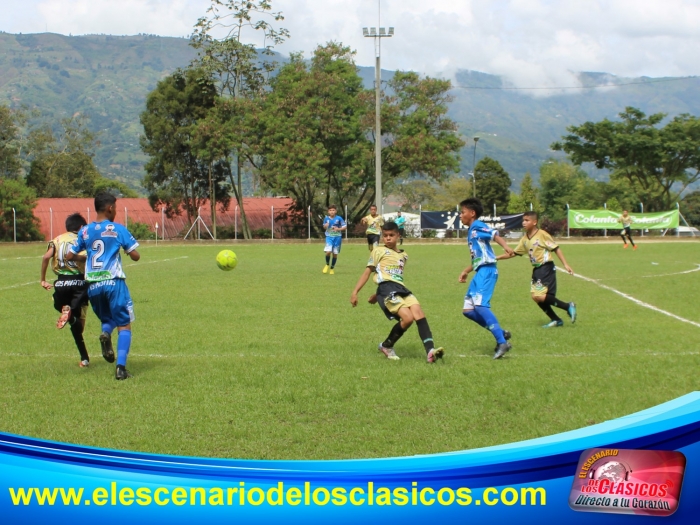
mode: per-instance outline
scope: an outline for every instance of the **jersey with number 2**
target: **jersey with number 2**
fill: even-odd
[[[131,233],[124,226],[105,220],[101,222],[94,222],[82,228],[79,233],[77,243],[70,250],[77,254],[82,250],[87,250],[87,257],[85,271],[85,279],[90,282],[95,282],[113,279],[126,279],[121,262],[120,250],[122,247],[127,254],[136,249],[139,245]]]

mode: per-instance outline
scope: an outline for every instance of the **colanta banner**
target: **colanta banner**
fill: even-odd
[[[622,215],[621,213],[608,210],[569,210],[568,215],[569,228],[592,229],[622,229],[622,222],[619,220]],[[677,228],[679,225],[679,210],[654,213],[629,213],[632,220],[631,227],[635,229],[660,229]]]
[[[421,212],[421,229],[439,229],[443,230],[467,229],[467,227],[461,223],[458,212],[454,211],[446,211],[442,212]],[[523,213],[518,214],[490,216],[490,215],[483,216],[478,219],[484,222],[493,229],[500,230],[509,230],[522,228],[522,223]]]

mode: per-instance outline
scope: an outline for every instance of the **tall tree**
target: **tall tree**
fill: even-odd
[[[141,122],[144,127],[144,135],[141,139],[141,149],[151,157],[145,166],[147,174],[144,179],[144,186],[149,192],[149,201],[154,210],[163,205],[169,217],[178,214],[184,207],[190,225],[194,220],[196,211],[213,190],[220,200],[226,200],[225,181],[229,171],[226,163],[201,154],[201,147],[196,138],[198,124],[206,118],[214,103],[217,93],[214,81],[205,70],[191,68],[186,70],[178,70],[157,84],[156,89],[147,96],[145,111],[141,115]],[[210,186],[210,174],[213,182]]]
[[[565,151],[575,165],[579,165],[585,162],[593,162],[598,169],[611,169],[611,178],[625,180],[648,210],[664,210],[674,206],[682,192],[692,184],[700,179],[700,119],[687,114],[677,116],[661,128],[661,124],[666,115],[661,113],[648,116],[637,108],[627,107],[625,111],[619,114],[620,121],[587,122],[581,125],[567,128],[570,134],[552,145],[552,149]]]
[[[20,135],[19,125],[23,122],[23,113],[18,111],[13,110],[4,105],[0,105],[0,178],[16,178],[20,176],[22,167],[21,158]]]
[[[519,194],[511,194],[508,207],[510,213],[519,213],[530,210],[532,205],[532,210],[539,212],[543,210],[539,200],[538,190],[534,184],[531,174],[528,171],[521,182],[520,190]]]
[[[283,42],[290,35],[286,29],[273,27],[273,23],[284,20],[282,13],[273,11],[271,0],[211,0],[211,4],[204,17],[200,18],[195,26],[190,44],[198,51],[198,57],[193,63],[194,67],[203,68],[218,81],[218,94],[222,97],[253,99],[262,95],[268,84],[269,76],[276,66],[275,61],[268,59],[273,55],[272,48]],[[247,136],[239,130],[216,137],[217,146],[208,148],[210,152],[221,150],[222,146],[227,145],[224,158],[233,164],[231,171],[231,184],[240,209],[244,236],[251,239],[251,234],[243,205],[242,178],[241,174],[245,162],[253,168],[257,167],[256,159],[248,145]],[[235,120],[236,111],[244,106],[229,103],[218,116],[227,115]],[[200,134],[200,139],[206,141],[211,135],[211,128],[206,127]],[[247,42],[248,38],[257,39],[262,49],[260,55],[254,42]]]
[[[477,196],[481,201],[488,213],[492,213],[494,204],[498,210],[506,211],[510,197],[510,192],[511,180],[509,174],[506,172],[498,161],[489,157],[484,157],[475,165],[475,174],[476,192]]]
[[[39,220],[34,216],[33,211],[36,205],[36,195],[33,189],[27,187],[22,179],[0,178],[0,241],[14,241],[15,219],[16,221],[17,241],[30,241],[43,240],[38,228]]]

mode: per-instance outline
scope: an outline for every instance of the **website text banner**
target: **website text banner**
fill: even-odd
[[[462,224],[459,216],[459,212],[453,211],[445,211],[443,212],[421,212],[421,229],[437,229],[444,230],[467,229],[467,226]],[[523,214],[518,214],[492,216],[486,214],[478,219],[487,224],[490,228],[498,230],[506,230],[521,229]]]
[[[697,523],[700,507],[700,439],[700,392],[695,392],[635,414],[561,434],[482,449],[432,455],[382,459],[313,461],[293,460],[244,460],[169,456],[92,448],[0,433],[0,508],[3,523],[175,524],[262,523],[348,524],[386,522],[399,523],[501,523],[538,524],[545,523],[590,524],[591,514],[577,511],[614,509],[613,499],[607,507],[608,486],[598,479],[615,470],[607,458],[598,466],[596,450],[628,451],[631,455],[617,461],[627,469],[623,482],[645,482],[645,470],[634,450],[677,452],[688,460],[682,485],[676,476],[674,499],[661,510],[670,514],[663,523]],[[572,490],[582,491],[573,482],[593,471],[598,493],[572,494]],[[601,512],[594,516],[596,523],[613,523],[640,518]],[[636,493],[627,498],[631,513],[637,504]],[[647,511],[650,504],[647,496],[643,502]],[[660,481],[669,486],[664,475]]]
[[[606,210],[569,210],[568,214],[569,228],[576,229],[622,229],[623,226],[620,220],[622,213]],[[632,220],[631,228],[636,229],[660,229],[677,228],[679,225],[679,210],[654,213],[630,213],[629,215]]]

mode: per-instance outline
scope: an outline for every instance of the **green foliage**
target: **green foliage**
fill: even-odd
[[[539,199],[539,194],[538,190],[535,186],[532,177],[529,172],[525,174],[520,186],[520,193],[518,194],[511,193],[508,207],[509,213],[519,213],[531,210],[539,212],[543,211]]]
[[[423,179],[415,179],[401,182],[392,186],[392,194],[401,200],[400,210],[406,212],[417,213],[423,206],[426,210],[431,209],[431,204],[437,196],[438,190],[435,184]]]
[[[128,228],[129,232],[133,235],[135,239],[140,240],[155,240],[155,232],[151,230],[149,224],[133,221],[128,223]]]
[[[700,226],[700,191],[694,191],[694,192],[687,194],[680,203],[680,211],[688,223],[695,226]]]
[[[23,124],[23,113],[19,111],[14,111],[4,105],[0,104],[0,178],[17,178],[21,172],[21,159],[20,155],[21,149],[19,125]]]
[[[511,180],[509,175],[502,167],[499,162],[489,157],[485,157],[476,164],[475,171],[476,194],[482,203],[487,214],[491,214],[495,203],[497,210],[507,210],[510,197],[510,192]]]
[[[33,189],[27,187],[21,179],[14,179],[0,178],[0,241],[14,241],[15,217],[17,241],[34,241],[44,239],[38,230],[39,222],[33,213],[36,203],[36,195]]]
[[[605,120],[598,122],[587,122],[579,126],[571,126],[567,128],[570,134],[563,137],[563,141],[554,143],[552,149],[565,151],[574,163],[579,165],[585,162],[594,162],[597,168],[612,170],[612,180],[624,180],[630,185],[638,201],[644,203],[647,210],[656,211],[670,209],[687,187],[700,179],[700,119],[687,114],[676,116],[663,127],[659,127],[666,115],[662,113],[648,115],[638,109],[628,106],[625,111],[619,114],[620,122]]]

